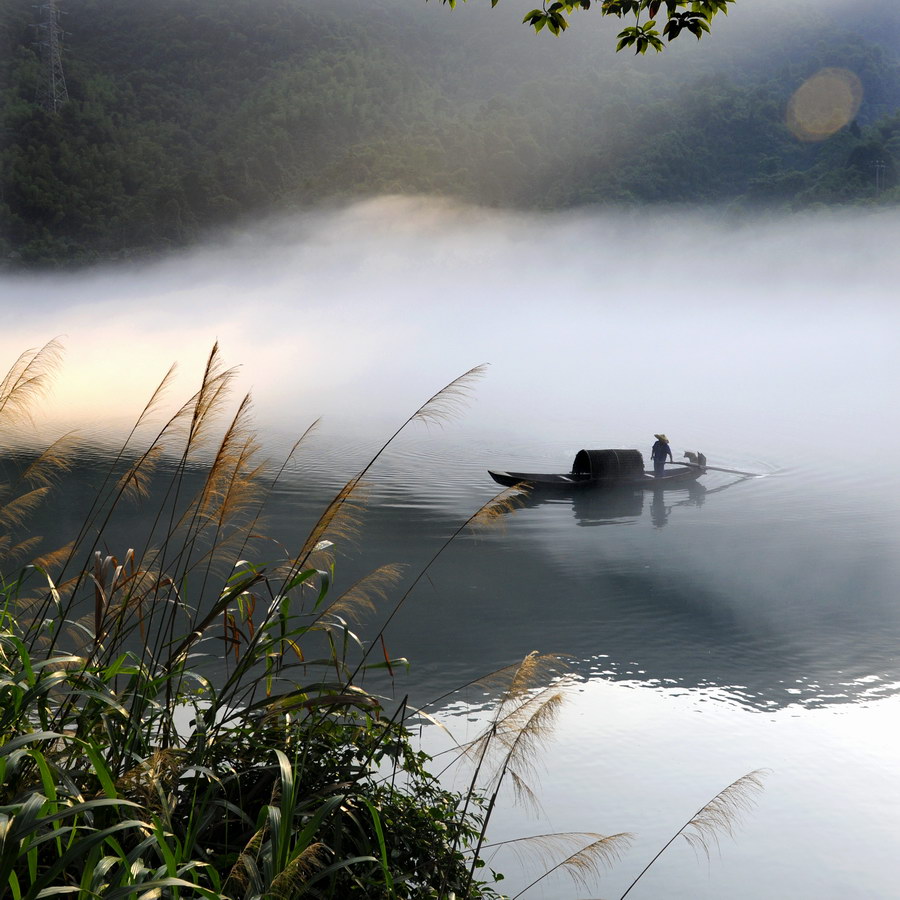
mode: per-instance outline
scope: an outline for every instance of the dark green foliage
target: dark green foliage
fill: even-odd
[[[545,1],[543,6],[527,13],[523,21],[539,33],[545,26],[552,34],[559,35],[569,27],[569,17],[577,10],[590,10],[593,6],[601,15],[633,20],[636,24],[627,26],[618,35],[617,51],[634,46],[636,53],[643,54],[650,46],[659,53],[665,46],[654,26],[661,11],[666,18],[662,33],[668,41],[675,40],[684,29],[699,38],[710,30],[709,22],[718,12],[727,13],[727,4],[734,0],[601,0],[594,5],[591,0],[557,0],[549,3]],[[496,5],[499,0],[492,0],[492,5]]]
[[[613,55],[611,45],[576,28],[562,43],[534,36],[505,16],[506,7],[471,4],[452,13],[437,6],[401,7],[398,0],[330,0],[326,3],[251,0],[66,1],[64,64],[71,101],[53,116],[34,103],[42,71],[31,26],[36,12],[26,0],[8,0],[0,29],[0,264],[47,264],[121,257],[184,245],[214,228],[265,212],[393,192],[434,194],[491,205],[542,209],[589,203],[680,202],[798,207],[814,203],[860,203],[875,200],[874,159],[885,163],[881,200],[891,199],[897,165],[894,111],[900,76],[888,25],[882,35],[885,46],[846,33],[844,21],[804,21],[802,47],[791,40],[792,24],[766,37],[766,49],[720,48],[729,22],[689,60],[672,52],[650,64]],[[862,82],[865,94],[857,122],[820,143],[801,143],[783,124],[787,100],[806,77],[828,66],[850,68]],[[654,2],[618,39],[641,53],[678,31],[698,34],[718,2],[687,9]],[[546,15],[564,16],[578,3],[549,6]],[[683,54],[696,42],[680,42]]]
[[[0,860],[0,896],[18,885],[23,897],[35,898],[43,888],[148,890],[157,878],[178,876],[191,897],[207,891],[238,899],[276,890],[279,877],[292,878],[296,886],[321,877],[320,889],[328,897],[432,897],[429,887],[445,879],[451,886],[465,883],[470,861],[464,850],[477,833],[479,819],[471,805],[458,850],[447,839],[448,823],[459,822],[463,798],[444,790],[424,768],[429,758],[412,750],[406,726],[346,709],[293,716],[266,714],[233,716],[228,729],[216,729],[201,711],[220,714],[212,692],[159,692],[185,674],[178,671],[139,672],[134,659],[123,655],[102,666],[86,658],[56,653],[51,664],[16,640],[19,622],[6,616],[0,634],[4,740],[0,744],[0,825],[5,831]],[[172,716],[181,704],[196,704],[197,725],[186,741],[170,742],[154,730],[160,718],[138,712],[153,695],[164,716]],[[471,896],[494,896],[485,886]],[[309,866],[301,873],[304,853]]]

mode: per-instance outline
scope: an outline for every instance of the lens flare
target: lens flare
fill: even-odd
[[[787,110],[787,124],[792,133],[801,141],[818,141],[827,138],[852,121],[858,111],[863,95],[862,85],[858,77],[847,69],[833,68],[824,68],[809,78],[795,91],[789,102]]]

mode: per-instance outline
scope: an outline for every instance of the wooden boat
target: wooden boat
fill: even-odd
[[[534,473],[488,470],[492,478],[501,485],[510,486],[521,484],[544,488],[580,489],[608,486],[633,486],[649,489],[677,486],[685,486],[697,480],[703,473],[703,469],[679,466],[660,476],[655,476],[649,472],[618,478],[594,478],[584,475],[575,475],[567,473]]]
[[[505,486],[523,485],[535,488],[567,491],[591,488],[629,486],[645,489],[656,489],[686,486],[695,481],[707,470],[703,466],[686,464],[682,465],[676,464],[659,477],[644,470],[643,456],[636,450],[581,450],[576,456],[571,473],[534,473],[488,470],[491,477],[498,483]]]

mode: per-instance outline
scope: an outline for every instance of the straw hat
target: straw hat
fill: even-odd
[[[653,435],[659,440],[665,443],[668,443],[668,439],[665,434],[657,434]]]

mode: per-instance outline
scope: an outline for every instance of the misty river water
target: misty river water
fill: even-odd
[[[338,550],[337,577],[347,583],[384,561],[405,563],[408,584],[460,524],[498,490],[486,470],[566,471],[580,448],[635,447],[648,456],[654,432],[666,431],[676,453],[701,449],[712,465],[759,473],[755,479],[711,471],[691,490],[547,497],[534,494],[497,529],[466,531],[441,554],[386,632],[390,652],[412,660],[390,689],[422,703],[537,649],[568,654],[578,683],[536,773],[537,814],[506,802],[491,836],[497,839],[553,831],[635,832],[633,847],[589,890],[555,879],[526,897],[616,897],[691,814],[726,785],[750,770],[769,769],[757,806],[708,859],[683,843],[672,845],[629,896],[655,898],[897,897],[894,837],[900,829],[900,771],[897,752],[900,675],[900,472],[895,469],[899,263],[886,249],[900,222],[895,213],[744,221],[710,213],[517,215],[386,197],[341,210],[268,223],[160,261],[52,275],[0,275],[6,358],[62,334],[68,358],[42,420],[51,432],[76,424],[84,438],[81,466],[100,466],[126,416],[134,416],[171,361],[183,363],[185,396],[215,338],[255,396],[262,442],[275,460],[319,414],[324,420],[271,500],[268,531],[288,545],[300,538],[333,493],[429,395],[474,364],[492,363],[462,414],[438,429],[411,425],[374,467],[361,540]],[[463,692],[437,710],[460,740],[471,736],[481,717],[477,698]],[[512,893],[533,878],[536,861],[497,858]]]

